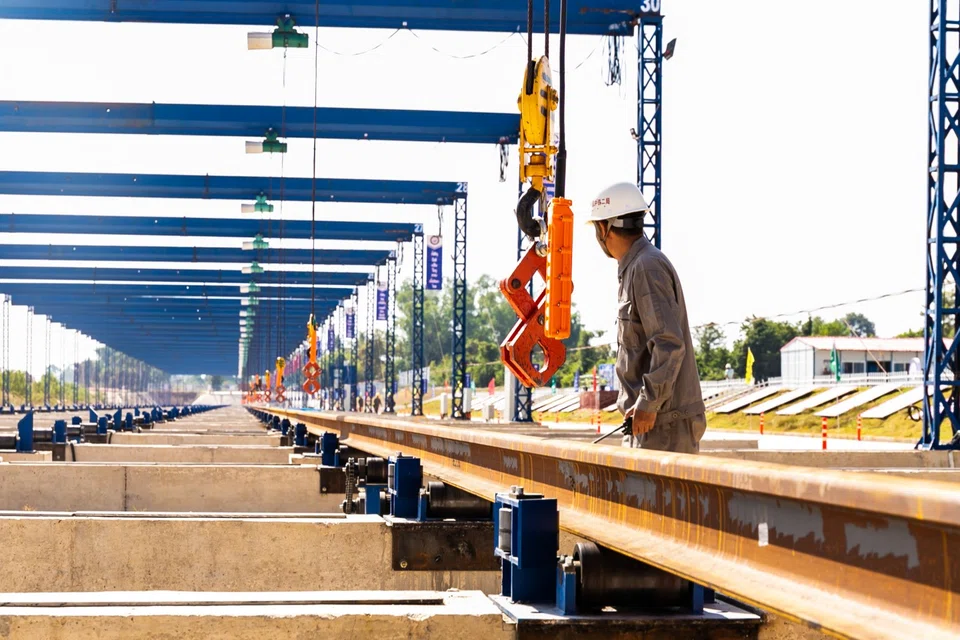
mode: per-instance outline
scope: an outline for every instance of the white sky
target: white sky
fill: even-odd
[[[774,315],[924,286],[924,256],[927,42],[927,7],[921,3],[857,0],[812,3],[742,0],[735,4],[705,0],[669,0],[664,6],[666,39],[678,38],[677,55],[665,65],[663,247],[681,274],[692,324],[736,322],[751,314]],[[282,89],[282,51],[246,51],[246,28],[198,26],[0,21],[0,94],[6,99],[81,101],[313,105],[313,50],[290,50]],[[485,55],[469,59],[451,58],[483,51],[504,40],[504,34],[399,33],[374,52],[350,57],[320,51],[320,106],[514,111],[526,48],[517,35]],[[318,176],[466,181],[469,185],[468,273],[471,280],[484,273],[503,278],[515,264],[516,156],[512,147],[507,183],[499,184],[496,146],[335,141],[318,141]],[[0,169],[244,175],[280,175],[280,157],[245,155],[242,138],[0,134]],[[609,183],[635,178],[635,48],[628,42],[625,85],[607,88],[601,80],[606,61],[599,37],[570,37],[568,66],[583,65],[567,75],[568,191],[578,215],[585,216],[592,196]],[[0,212],[239,216],[238,202],[0,197]],[[610,329],[615,317],[616,268],[596,247],[591,228],[578,225],[575,247],[575,302],[589,328]],[[821,313],[828,319],[855,309],[874,319],[882,336],[921,326],[922,295],[917,293]],[[428,234],[437,228],[435,208],[319,204],[318,219],[412,220],[425,222]],[[384,41],[389,31],[321,30],[322,46],[338,51],[364,51]],[[311,141],[290,139],[284,170],[287,176],[310,176]],[[451,274],[452,210],[445,216],[446,274]],[[309,218],[308,203],[287,203],[284,216]]]

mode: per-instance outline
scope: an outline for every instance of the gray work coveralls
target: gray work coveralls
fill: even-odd
[[[622,414],[642,398],[637,409],[657,414],[654,428],[640,438],[640,448],[687,453],[698,453],[700,440],[706,428],[705,411],[683,293],[674,267],[660,250],[641,237],[619,261],[618,330],[618,348],[616,370],[620,385],[618,407]]]

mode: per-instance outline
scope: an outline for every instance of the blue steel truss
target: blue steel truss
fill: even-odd
[[[316,26],[316,13],[319,9],[319,24],[324,27],[511,32],[523,30],[526,24],[526,4],[515,0],[395,0],[325,1],[317,3],[313,0],[137,0],[133,2],[112,0],[0,0],[0,19],[20,19],[201,24],[272,25],[279,16],[290,13],[301,27]],[[567,32],[571,34],[602,35],[610,33],[629,34],[642,7],[651,3],[642,0],[569,0]],[[551,14],[551,32],[559,32],[559,11]],[[652,1],[659,8],[659,0]]]
[[[661,195],[662,103],[663,26],[661,16],[642,17],[639,26],[638,53],[637,140],[637,182],[651,209],[644,221],[647,237],[657,247],[661,246],[662,199]]]
[[[365,392],[365,397],[364,408],[366,412],[372,409],[372,401],[375,395],[375,389],[374,382],[375,378],[374,371],[375,359],[374,355],[375,347],[375,296],[376,288],[374,284],[367,285],[367,301],[366,326],[364,360]]]
[[[17,279],[110,281],[171,282],[221,284],[278,283],[278,271],[253,274],[245,274],[241,270],[203,269],[125,268],[45,266],[41,267],[0,266],[0,278],[8,280]],[[359,286],[367,282],[370,274],[363,272],[319,272],[315,274],[287,271],[284,275],[284,285],[310,285],[315,281],[316,285]]]
[[[269,200],[280,199],[281,181],[270,177],[236,176],[182,175],[0,171],[0,194],[18,195],[171,198],[229,200],[253,200],[262,193]],[[462,183],[450,182],[317,178],[316,183],[316,201],[381,204],[421,204],[425,205],[448,204],[465,196]],[[287,177],[283,182],[283,200],[311,202],[312,178]]]
[[[278,223],[278,232],[281,220],[263,220],[258,217],[236,218],[216,218],[70,215],[0,213],[0,232],[56,234],[91,234],[184,237],[252,238],[258,234],[270,239],[272,231],[270,222]],[[282,220],[282,235],[284,239],[302,239],[368,241],[407,242],[422,225],[402,222],[362,222],[322,221],[314,225],[308,220]]]
[[[411,375],[412,379],[411,414],[415,416],[423,416],[423,377],[424,355],[424,280],[425,274],[424,251],[424,237],[422,231],[413,237],[412,315],[411,321],[412,367]]]
[[[268,252],[241,249],[202,247],[156,247],[96,246],[0,244],[0,259],[23,260],[78,260],[99,262],[112,261],[156,262],[160,266],[165,262],[202,263],[230,263],[247,265],[255,259],[262,265],[273,265],[275,261],[265,259]],[[326,250],[318,249],[315,253],[309,249],[284,249],[284,267],[310,266],[315,254],[317,265],[374,266],[385,264],[392,251],[385,250],[351,249]]]
[[[396,296],[397,262],[395,258],[391,258],[387,264],[388,291],[385,372],[384,413],[395,414],[395,389],[396,385],[395,352],[396,330]]]
[[[467,371],[466,356],[467,326],[467,277],[466,270],[467,248],[467,206],[466,199],[454,202],[454,244],[453,257],[454,261],[453,290],[452,359],[452,399],[451,418],[467,420],[471,417],[464,411],[464,397]]]
[[[18,283],[0,282],[0,292],[15,296],[21,294],[38,297],[129,296],[153,296],[157,297],[180,296],[233,297],[239,300],[251,297],[262,297],[270,299],[275,295],[285,300],[309,300],[313,297],[319,300],[342,300],[351,296],[354,290],[346,287],[331,287],[311,289],[306,287],[281,287],[270,284],[261,285],[261,293],[241,294],[239,286],[225,285],[200,285],[190,284],[162,285],[145,283],[137,284],[96,284],[62,281],[58,282],[32,282]],[[266,291],[272,292],[269,296]]]
[[[924,374],[923,433],[917,446],[929,449],[960,448],[960,334],[957,329],[960,318],[960,205],[960,0],[931,0],[930,22],[929,151],[928,206],[927,227],[925,343]],[[944,422],[951,427],[948,443],[943,441],[941,432]]]
[[[0,131],[21,132],[217,136],[237,136],[262,138],[269,129],[282,133],[284,138],[314,138],[314,109],[309,107],[171,104],[92,103],[0,101]],[[316,109],[316,137],[324,139],[403,141],[496,144],[503,140],[515,143],[518,137],[519,114],[440,111],[339,108],[320,108]]]

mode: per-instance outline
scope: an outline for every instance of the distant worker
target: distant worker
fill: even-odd
[[[373,400],[373,407],[374,413],[379,414],[382,402],[379,394],[376,394]]]
[[[725,366],[724,375],[725,379],[730,380],[734,379],[735,375],[734,369],[730,363],[727,363]]]
[[[644,214],[650,210],[640,190],[633,183],[617,183],[602,191],[593,202],[589,222],[593,223],[598,243],[606,255],[618,261],[618,350],[615,371],[620,384],[618,407],[625,418],[632,418],[632,431],[641,448],[686,453],[698,453],[700,441],[706,429],[705,410],[682,288],[675,269],[666,256],[643,236]]]

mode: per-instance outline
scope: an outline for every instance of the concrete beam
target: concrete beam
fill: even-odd
[[[281,435],[276,432],[270,434],[265,432],[261,434],[201,433],[175,433],[167,432],[157,433],[146,431],[141,433],[129,432],[112,432],[108,440],[108,444],[127,445],[215,445],[280,447],[281,442]]]
[[[0,455],[4,463],[17,463],[26,462],[30,463],[47,462],[52,462],[52,451],[38,451],[27,453],[23,453],[12,450],[1,450]]]
[[[477,589],[489,593],[500,592],[500,571],[405,571],[393,569],[393,546],[396,529],[377,516],[303,517],[191,517],[187,515],[164,517],[159,514],[115,517],[40,513],[0,516],[0,567],[0,592],[148,591],[153,590],[233,591],[307,591],[321,586],[328,590],[416,590]],[[477,548],[471,552],[493,554],[493,536],[487,549]]]
[[[20,464],[0,464],[0,511],[130,511],[262,513],[337,513],[343,498],[343,470],[321,469],[317,466],[241,465],[214,466],[206,465],[75,463]]]
[[[196,639],[229,638],[237,640],[259,640],[263,638],[376,638],[380,640],[404,640],[411,638],[514,640],[517,626],[506,623],[499,608],[479,591],[447,592],[340,593],[322,592],[292,593],[136,593],[74,594],[65,593],[37,594],[3,594],[6,606],[0,607],[0,634],[7,640],[46,639],[97,640],[174,637],[185,640]]]
[[[66,447],[66,461],[91,462],[134,462],[167,463],[232,464],[289,464],[289,457],[295,450],[291,447],[238,446],[220,445],[160,445],[146,446],[142,445],[96,444],[82,443]]]

